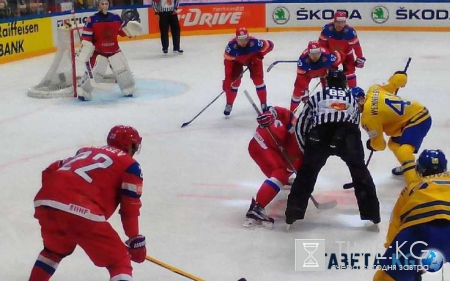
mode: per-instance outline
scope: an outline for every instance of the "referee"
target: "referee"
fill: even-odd
[[[364,92],[359,88],[360,92],[355,91],[355,98],[347,87],[345,74],[339,70],[329,72],[326,78],[328,86],[322,91],[312,95],[305,105],[297,121],[296,132],[300,146],[304,148],[303,161],[293,184],[289,195],[285,214],[287,224],[291,224],[296,221],[304,218],[309,198],[313,191],[319,172],[330,156],[335,155],[341,158],[350,170],[360,214],[361,220],[369,220],[376,224],[380,222],[379,202],[376,193],[374,182],[364,162],[364,151],[361,139],[361,132],[359,128],[360,114],[359,98],[364,99]]]
[[[179,0],[153,0],[152,5],[155,13],[159,20],[159,25],[161,40],[163,54],[168,54],[169,42],[169,27],[172,35],[173,45],[173,52],[176,53],[181,54],[184,52],[180,48],[180,27],[177,14],[177,10],[179,5]]]

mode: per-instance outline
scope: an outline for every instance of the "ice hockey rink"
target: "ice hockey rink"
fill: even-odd
[[[246,72],[230,118],[224,118],[225,94],[187,127],[181,128],[181,124],[189,120],[221,93],[223,74],[223,51],[231,35],[219,35],[182,37],[183,55],[162,55],[159,39],[120,43],[136,78],[138,90],[134,98],[123,98],[117,85],[109,91],[95,89],[92,102],[83,102],[70,98],[40,100],[26,96],[27,88],[37,84],[51,65],[53,54],[18,62],[0,65],[1,88],[0,119],[0,166],[2,193],[0,197],[0,239],[2,280],[26,280],[42,245],[39,224],[33,217],[33,199],[40,186],[40,173],[51,161],[72,156],[80,146],[104,145],[109,128],[118,124],[131,125],[138,129],[143,137],[141,153],[135,157],[141,164],[144,175],[143,205],[140,218],[141,233],[147,237],[148,255],[205,280],[235,281],[244,276],[248,281],[335,280],[372,280],[373,269],[337,270],[331,269],[319,272],[294,272],[295,253],[294,239],[326,239],[326,253],[338,253],[340,244],[346,253],[370,252],[369,266],[375,253],[382,253],[391,210],[404,184],[402,179],[391,176],[391,169],[398,164],[391,151],[375,152],[369,167],[376,184],[381,207],[382,221],[379,233],[368,231],[359,217],[353,190],[342,190],[342,185],[350,181],[350,175],[344,163],[339,158],[330,158],[319,177],[314,194],[319,201],[337,200],[338,204],[333,210],[320,211],[310,204],[304,221],[295,223],[289,232],[285,232],[284,213],[288,191],[284,189],[266,209],[275,219],[274,229],[247,229],[242,226],[249,204],[265,177],[247,153],[247,146],[256,128],[256,114],[242,92],[246,88],[257,101],[254,86]],[[450,157],[450,123],[448,86],[450,55],[448,51],[450,37],[445,33],[360,32],[359,37],[367,60],[365,68],[357,70],[358,84],[366,90],[372,84],[385,82],[394,71],[403,69],[408,57],[413,58],[408,70],[409,82],[399,95],[420,101],[427,106],[433,116],[433,125],[421,148],[440,148]],[[318,39],[318,32],[253,33],[254,37],[273,40],[275,48],[264,60],[265,69],[275,60],[296,60],[308,41]],[[52,280],[109,280],[108,270],[95,267],[82,250],[78,247],[73,254],[62,261]],[[295,64],[279,64],[265,75],[269,104],[288,107],[296,73]],[[189,280],[146,260],[143,264],[134,264],[134,280]],[[426,273],[423,280],[450,280],[450,266],[444,266],[445,273]],[[115,213],[110,221],[125,240],[119,217]],[[365,261],[360,257],[358,265],[363,266]]]

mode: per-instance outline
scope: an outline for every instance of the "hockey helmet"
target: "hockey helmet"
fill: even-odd
[[[309,41],[307,49],[309,54],[319,54],[321,53],[321,49],[320,45],[318,41]]]
[[[236,39],[239,40],[245,40],[249,38],[249,34],[248,30],[244,27],[240,27],[242,28],[237,28],[236,31]]]
[[[346,22],[347,17],[345,12],[343,11],[337,11],[336,13],[335,11],[334,17],[334,21],[337,22]]]
[[[327,75],[326,77],[327,85],[328,87],[332,87],[344,89],[348,87],[347,86],[346,76],[342,70],[330,70]]]
[[[352,89],[351,87],[351,92],[354,98],[357,99],[363,98],[365,97],[365,93],[363,89],[359,87],[353,87]]]
[[[416,169],[419,175],[423,176],[427,176],[435,174],[442,173],[447,171],[447,160],[445,154],[439,149],[433,150],[429,149],[425,149],[420,155],[416,163]]]
[[[139,151],[142,139],[137,130],[131,126],[115,125],[110,131],[107,137],[107,143],[108,145],[122,150],[128,152],[131,146],[134,152]]]
[[[396,89],[403,87],[407,84],[407,76],[406,72],[402,71],[397,71],[389,78],[388,83],[394,87]]]

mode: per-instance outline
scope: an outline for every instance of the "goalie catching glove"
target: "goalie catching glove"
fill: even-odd
[[[132,37],[137,36],[143,34],[143,28],[141,24],[137,21],[129,21],[122,29],[125,33],[127,36]]]
[[[124,243],[129,247],[129,252],[131,256],[131,260],[137,263],[141,263],[145,261],[147,252],[146,247],[146,243],[145,236],[141,235],[138,235],[138,236],[131,238]]]

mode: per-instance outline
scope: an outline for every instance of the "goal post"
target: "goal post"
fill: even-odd
[[[67,27],[66,26],[58,28],[57,50],[49,70],[39,84],[28,89],[28,96],[36,98],[49,99],[47,98],[75,97],[77,96],[76,89],[76,73],[75,58],[77,50],[81,43],[80,35],[83,28],[77,27]]]

